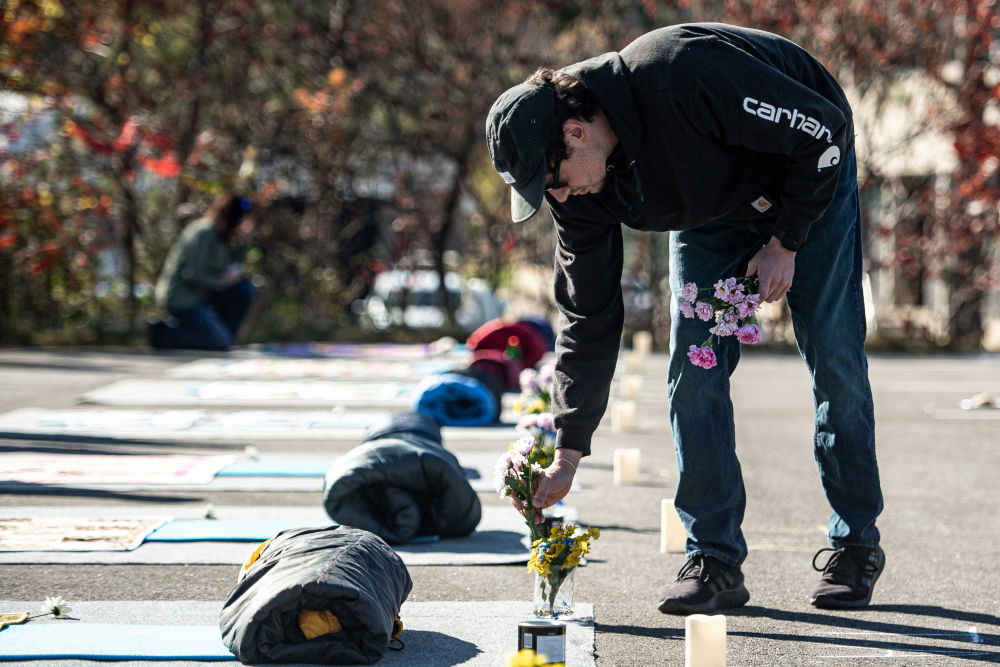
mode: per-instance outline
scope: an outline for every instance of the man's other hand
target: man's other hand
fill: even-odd
[[[783,298],[792,285],[795,266],[795,252],[784,247],[776,237],[772,237],[768,244],[756,253],[748,263],[747,276],[757,275],[759,283],[759,292],[763,302],[773,302]]]

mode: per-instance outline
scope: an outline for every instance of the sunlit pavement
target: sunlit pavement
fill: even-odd
[[[879,523],[888,563],[869,608],[848,613],[811,608],[807,597],[819,575],[810,568],[813,553],[825,545],[826,508],[811,450],[812,401],[807,373],[797,355],[749,350],[732,380],[738,447],[749,499],[744,529],[751,552],[743,567],[751,597],[748,607],[727,613],[729,665],[892,664],[951,664],[1000,662],[1000,523],[995,516],[1000,503],[1000,408],[962,409],[960,402],[982,392],[1000,397],[1000,358],[993,356],[870,356],[885,510]],[[597,665],[681,665],[684,660],[684,618],[659,614],[655,607],[657,592],[674,578],[684,556],[660,553],[660,500],[672,497],[676,471],[665,406],[666,356],[657,352],[636,366],[641,381],[634,427],[630,432],[612,432],[610,414],[619,398],[629,352],[624,349],[608,415],[595,438],[593,455],[581,462],[578,487],[567,500],[583,524],[602,527],[588,565],[576,575],[576,598],[595,605]],[[72,600],[224,600],[234,584],[239,566],[169,565],[54,565],[0,564],[0,599],[39,600],[54,594]],[[0,413],[25,407],[74,408],[78,395],[120,379],[164,377],[165,370],[205,355],[124,350],[32,350],[0,349]],[[344,452],[356,443],[283,439],[179,442],[28,437],[0,432],[0,451],[42,452],[241,453],[251,444],[263,454]],[[318,492],[158,491],[153,499],[140,492],[104,493],[67,488],[36,493],[7,493],[0,497],[3,506],[142,506],[154,511],[180,504],[247,505],[305,505],[322,502]],[[414,583],[411,601],[528,600],[532,578],[523,566],[459,567],[410,567]],[[638,483],[626,486],[612,485],[613,452],[623,446],[642,450]],[[453,451],[501,451],[497,442],[448,440],[444,444]],[[515,628],[497,627],[511,636],[511,652],[516,649]],[[485,504],[503,504],[494,494],[483,493]]]

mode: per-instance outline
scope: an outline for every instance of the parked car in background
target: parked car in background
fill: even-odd
[[[379,273],[375,278],[371,293],[368,297],[355,303],[355,310],[364,324],[378,330],[385,330],[399,326],[411,329],[438,329],[446,326],[447,316],[439,295],[440,277],[435,270],[392,270]],[[453,271],[445,274],[446,295],[455,312],[456,323],[462,331],[472,332],[487,321],[500,317],[505,307],[505,302],[497,297],[484,280],[477,278],[464,278]]]

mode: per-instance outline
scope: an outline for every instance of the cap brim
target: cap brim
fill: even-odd
[[[521,223],[533,217],[539,210],[544,196],[546,172],[544,168],[545,161],[543,159],[528,183],[520,188],[511,187],[511,215],[513,223]]]

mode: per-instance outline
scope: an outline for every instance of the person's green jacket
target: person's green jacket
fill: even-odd
[[[187,309],[206,299],[212,292],[217,292],[226,288],[223,278],[226,268],[234,264],[242,264],[247,249],[222,238],[211,219],[198,219],[186,227],[170,249],[156,287],[156,299],[159,306],[172,311]]]

